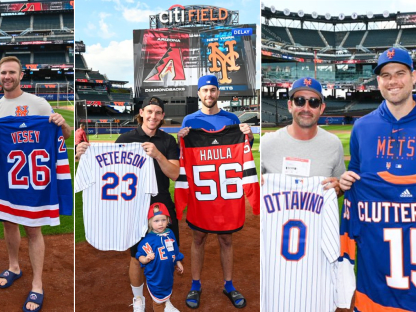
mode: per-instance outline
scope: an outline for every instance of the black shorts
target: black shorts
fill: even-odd
[[[168,226],[173,232],[176,238],[176,239],[178,246],[180,245],[179,234],[179,230],[178,221],[176,215],[175,207],[174,204],[170,204],[172,205],[166,205],[168,209],[170,216],[171,222]],[[130,251],[131,257],[135,258],[136,256],[138,246],[140,242],[139,240],[134,246],[130,247]]]

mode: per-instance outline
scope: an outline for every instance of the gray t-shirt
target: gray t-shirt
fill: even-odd
[[[310,176],[314,176],[335,177],[339,178],[345,170],[344,156],[343,149],[341,142],[337,136],[326,131],[318,127],[318,131],[316,136],[310,140],[298,140],[292,137],[288,132],[287,126],[274,132],[268,133],[261,137],[260,153],[261,155],[261,169],[262,173],[282,173],[282,169],[284,157],[293,157],[311,160],[310,169]]]
[[[33,115],[48,116],[53,113],[52,107],[50,105],[45,99],[26,92],[23,92],[19,97],[12,99],[7,99],[3,96],[0,100],[0,117],[11,116],[24,116]]]

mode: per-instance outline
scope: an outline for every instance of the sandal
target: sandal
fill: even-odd
[[[199,307],[200,303],[200,297],[202,292],[202,288],[200,291],[194,290],[190,291],[187,296],[186,300],[186,304],[189,308],[193,309],[197,309]],[[196,302],[189,301],[187,300],[193,300]]]
[[[228,293],[224,288],[223,292],[230,300],[234,306],[234,307],[239,308],[244,308],[246,305],[246,300],[241,293],[236,290],[230,292]],[[239,300],[242,300],[238,303],[235,303]]]
[[[11,287],[15,280],[19,279],[22,275],[22,271],[18,274],[8,270],[4,270],[0,275],[0,278],[2,278],[6,279],[7,283],[4,285],[0,286],[0,288],[6,288]]]
[[[23,306],[23,311],[26,312],[38,312],[41,310],[43,302],[44,296],[44,294],[42,294],[34,292],[31,291],[28,296]],[[28,310],[26,307],[27,303],[28,303],[30,302],[40,305],[34,310]]]

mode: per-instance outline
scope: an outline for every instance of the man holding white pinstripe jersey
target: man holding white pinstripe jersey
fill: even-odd
[[[345,170],[342,145],[337,137],[323,130],[316,125],[325,108],[324,99],[320,83],[312,78],[305,77],[295,81],[289,95],[288,108],[293,116],[292,124],[271,134],[266,134],[263,138],[260,146],[263,176],[261,218],[261,306],[264,311],[289,312],[308,312],[312,311],[331,312],[335,310],[335,293],[336,261],[339,256],[339,215],[336,192],[341,195],[338,178]]]
[[[162,202],[167,206],[172,222],[170,226],[176,237],[179,246],[179,229],[174,204],[170,196],[169,189],[169,180],[176,180],[179,175],[179,168],[178,151],[175,139],[169,134],[159,129],[163,124],[164,120],[164,104],[162,99],[155,97],[145,99],[139,113],[136,117],[139,125],[136,129],[121,135],[116,141],[116,143],[146,142],[142,144],[146,154],[154,159],[156,177],[158,188],[158,195],[150,200],[153,202]],[[139,241],[137,244],[130,248],[131,252],[129,271],[130,282],[134,296],[133,303],[134,311],[144,311],[145,302],[143,294],[144,276],[143,270],[135,256]],[[90,144],[84,142],[78,145],[76,159],[79,159]],[[165,311],[175,312],[176,310],[169,300],[166,305]]]

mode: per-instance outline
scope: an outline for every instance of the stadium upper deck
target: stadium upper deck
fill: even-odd
[[[73,85],[74,41],[74,23],[73,18],[74,14],[73,1],[44,1],[26,2],[18,1],[14,2],[0,3],[0,57],[13,56],[18,57],[22,64],[25,75],[22,81],[22,87],[28,92],[35,92],[37,83],[48,84],[62,83]]]

